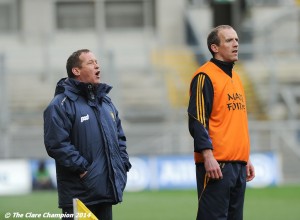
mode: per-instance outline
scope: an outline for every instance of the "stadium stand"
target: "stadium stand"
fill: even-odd
[[[187,129],[186,107],[188,99],[188,88],[191,76],[198,66],[200,53],[202,62],[207,56],[205,46],[197,44],[197,48],[184,45],[180,47],[172,45],[165,45],[161,42],[152,43],[156,41],[157,36],[150,36],[143,33],[137,37],[123,32],[107,37],[105,52],[98,50],[96,39],[86,45],[95,49],[103,59],[104,73],[105,80],[114,85],[112,96],[117,102],[128,139],[128,147],[130,155],[181,154],[190,154],[193,144]],[[274,151],[280,155],[285,182],[300,182],[300,171],[298,167],[300,156],[299,140],[300,130],[299,92],[297,88],[300,82],[299,73],[299,35],[298,31],[299,21],[299,7],[284,5],[284,1],[258,1],[252,1],[250,26],[253,39],[250,49],[244,45],[239,46],[252,54],[251,59],[242,60],[237,66],[245,85],[251,122],[249,123],[251,135],[252,150],[261,152],[268,151]],[[48,158],[43,145],[43,129],[42,114],[43,110],[52,97],[56,82],[59,78],[64,76],[64,63],[76,42],[71,39],[72,34],[64,36],[60,32],[57,37],[53,37],[49,45],[38,42],[42,46],[38,47],[33,41],[23,46],[22,38],[1,36],[1,51],[5,58],[1,69],[5,75],[7,95],[7,103],[2,104],[1,115],[6,112],[6,123],[1,125],[1,138],[0,158]],[[187,7],[185,20],[190,27],[196,29],[201,42],[205,41],[205,36],[211,26],[209,21],[210,9],[206,4],[196,9]],[[50,58],[50,64],[44,62],[46,57]],[[84,37],[90,39],[87,33]],[[120,39],[127,40],[120,43]]]

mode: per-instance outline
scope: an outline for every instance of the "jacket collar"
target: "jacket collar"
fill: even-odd
[[[89,83],[84,83],[76,80],[72,78],[63,78],[58,81],[58,82],[56,86],[55,93],[55,95],[62,93],[63,93],[67,96],[73,101],[77,100],[79,96],[82,96],[86,98],[90,101],[95,101],[97,97],[100,101],[109,93],[112,88],[112,87],[104,83],[96,84],[98,85],[93,85]]]

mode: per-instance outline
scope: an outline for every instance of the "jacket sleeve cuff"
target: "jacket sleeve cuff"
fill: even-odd
[[[129,161],[125,163],[125,167],[127,172],[131,169],[132,166],[130,162]]]
[[[213,150],[213,148],[211,144],[202,146],[198,144],[195,142],[194,143],[194,152],[201,153],[203,150],[208,149],[209,149]]]
[[[81,166],[77,169],[77,173],[80,174],[81,174],[88,170],[89,164],[85,159],[83,163],[82,162],[82,166]]]

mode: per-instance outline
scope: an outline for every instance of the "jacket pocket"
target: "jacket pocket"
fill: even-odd
[[[94,197],[108,198],[112,195],[111,194],[109,190],[109,185],[108,180],[107,171],[100,167],[99,166],[99,162],[95,161],[94,161],[89,168],[88,167],[87,173],[82,179],[81,177],[81,182],[85,188],[88,192],[91,192]]]

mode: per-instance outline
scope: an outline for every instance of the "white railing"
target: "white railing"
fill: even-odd
[[[283,151],[286,149],[293,151],[294,155],[300,158],[300,120],[285,120],[283,121],[249,121],[249,128],[251,140],[251,144],[252,150],[257,151],[274,151],[278,152]]]
[[[295,0],[246,0],[246,1],[249,6],[273,6],[271,5],[278,6],[291,5],[295,4]]]

